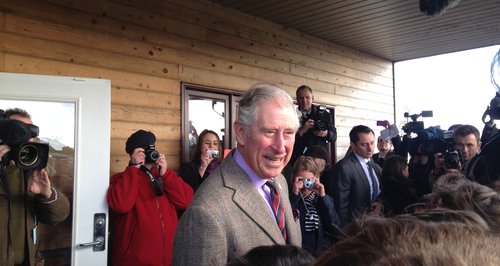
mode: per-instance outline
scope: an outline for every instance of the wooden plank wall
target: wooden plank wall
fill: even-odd
[[[127,137],[137,129],[153,130],[157,136],[159,149],[166,154],[170,167],[177,169],[180,163],[180,81],[242,91],[261,80],[278,84],[294,97],[296,88],[303,83],[311,86],[315,92],[315,101],[335,105],[338,134],[337,153],[342,157],[349,143],[348,133],[353,125],[366,124],[377,130],[375,120],[394,118],[392,63],[348,48],[333,44],[237,11],[221,7],[208,1],[183,0],[0,0],[0,71],[5,72],[72,76],[109,79],[112,85],[111,148],[111,173],[121,171],[129,160],[123,148]]]

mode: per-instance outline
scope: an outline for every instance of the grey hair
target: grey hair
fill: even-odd
[[[247,133],[258,117],[259,107],[262,102],[271,102],[271,101],[284,108],[292,108],[296,114],[295,129],[298,129],[300,125],[299,120],[300,114],[293,102],[293,100],[289,94],[277,86],[269,83],[259,82],[250,87],[240,100],[238,104],[238,110],[236,122],[244,126],[245,130]]]

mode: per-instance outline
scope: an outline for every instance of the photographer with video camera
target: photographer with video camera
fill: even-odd
[[[114,219],[112,231],[112,265],[171,265],[174,236],[178,221],[176,209],[186,209],[191,202],[193,195],[193,189],[186,183],[173,171],[167,167],[167,162],[164,154],[160,154],[155,148],[156,136],[150,131],[138,130],[129,137],[126,143],[125,151],[129,154],[130,158],[129,164],[123,172],[115,174],[111,177],[107,195],[107,200]]]
[[[478,153],[481,147],[480,134],[478,129],[471,125],[461,125],[452,130],[444,131],[444,138],[447,148],[445,153],[436,153],[433,172],[431,174],[431,178],[434,180],[445,173],[456,172],[461,172],[466,176],[470,175],[470,162]]]
[[[0,218],[0,265],[10,266],[17,265],[28,265],[33,266],[37,261],[37,228],[38,222],[50,224],[55,224],[63,221],[68,217],[70,208],[68,199],[62,192],[52,186],[46,167],[48,156],[48,145],[32,141],[38,136],[38,127],[32,124],[31,116],[24,110],[16,108],[7,110],[3,113],[0,123]]]
[[[312,89],[306,85],[301,85],[296,91],[296,99],[298,104],[298,108],[302,115],[300,123],[300,127],[296,135],[295,140],[292,159],[291,159],[290,164],[292,165],[297,157],[304,154],[310,146],[319,145],[328,150],[328,143],[331,143],[335,141],[337,136],[336,129],[334,128],[332,119],[330,114],[323,105],[317,106],[313,104],[314,97]]]

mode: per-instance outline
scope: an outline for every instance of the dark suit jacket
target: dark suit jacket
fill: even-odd
[[[335,166],[333,176],[330,185],[330,194],[334,199],[337,211],[341,222],[341,227],[351,222],[354,216],[362,213],[371,205],[370,194],[370,187],[365,173],[361,165],[354,152],[348,156],[339,161]],[[373,164],[379,180],[380,185],[381,168],[376,164]]]
[[[202,184],[197,191],[190,207],[185,211],[180,220],[177,229],[174,242],[173,259],[173,265],[225,265],[229,261],[243,255],[254,247],[265,245],[282,245],[286,244],[277,225],[275,218],[269,209],[265,201],[254,187],[248,175],[240,168],[232,157],[234,152],[225,158],[221,164]],[[301,246],[301,235],[299,222],[294,220],[290,203],[288,197],[288,189],[286,181],[282,175],[275,179],[285,208],[285,219],[288,243],[297,246]]]

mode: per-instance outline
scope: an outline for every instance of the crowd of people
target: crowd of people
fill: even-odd
[[[474,158],[481,152],[480,132],[471,125],[458,125],[454,127],[452,144],[448,144],[447,149],[429,152],[425,141],[415,142],[410,133],[384,138],[365,125],[354,126],[349,132],[350,152],[334,165],[331,160],[328,145],[336,140],[337,134],[330,115],[324,107],[313,105],[313,89],[301,85],[296,92],[297,108],[289,94],[272,83],[256,83],[241,97],[233,126],[237,147],[224,156],[221,140],[216,132],[206,129],[198,136],[194,153],[190,161],[182,163],[177,173],[170,168],[164,155],[155,148],[156,137],[152,131],[138,130],[127,139],[124,148],[130,159],[124,171],[112,176],[106,197],[112,216],[111,265],[437,265],[500,265],[500,211],[499,180],[472,178]],[[51,213],[44,222],[59,222],[68,215],[68,200],[54,188],[43,169],[30,172],[10,171],[16,167],[9,164],[0,177],[0,194],[9,196],[10,210],[29,202],[21,211],[4,213],[24,215],[2,218],[2,235],[7,236],[22,232],[18,238],[0,241],[0,260],[2,265],[33,265],[34,251],[25,226],[32,223],[32,211]],[[11,196],[17,193],[27,193],[31,201],[17,202]],[[7,182],[13,174],[26,176],[15,180],[25,180],[20,186]],[[8,145],[0,145],[0,156],[10,151]],[[448,160],[456,154],[458,162],[453,165]],[[27,113],[8,113],[30,119]],[[21,224],[9,223],[8,219],[23,220]]]

